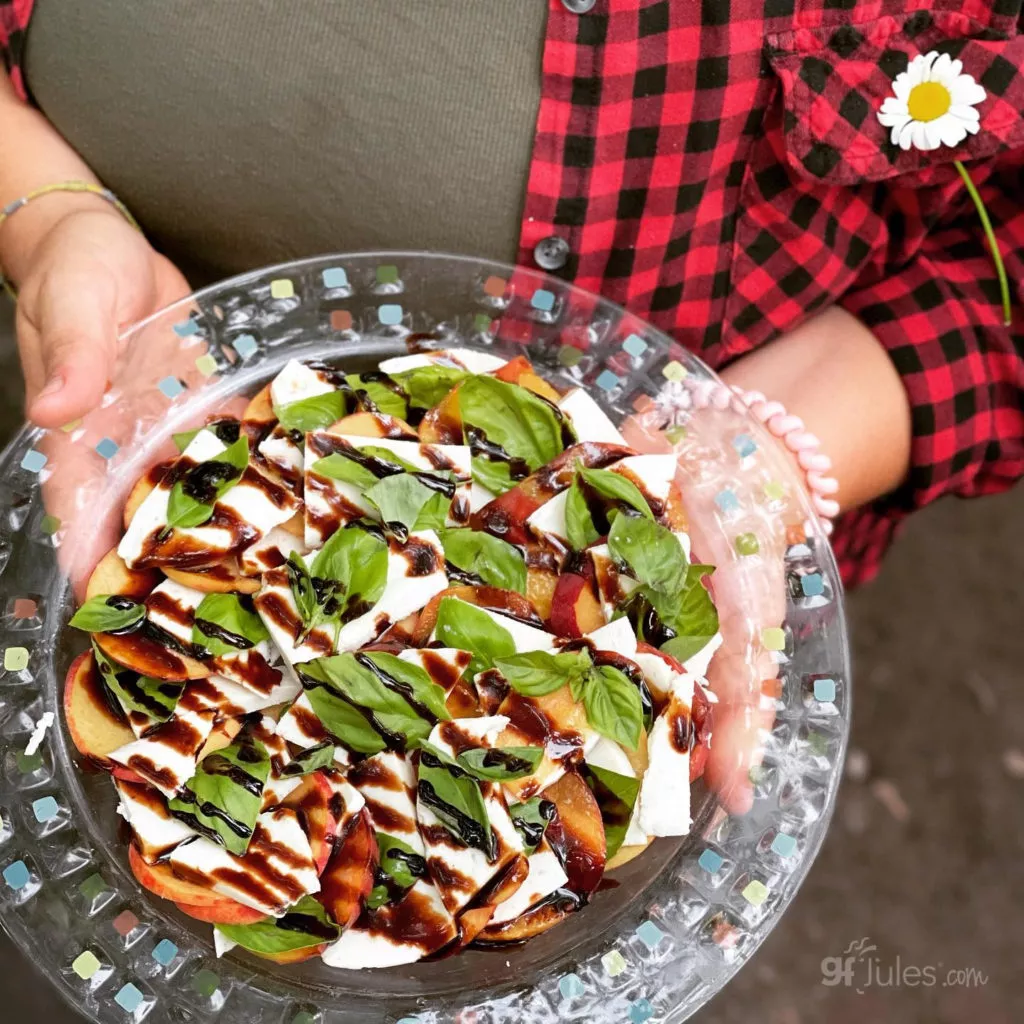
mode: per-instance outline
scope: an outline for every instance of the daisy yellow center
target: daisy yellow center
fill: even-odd
[[[913,87],[908,98],[908,112],[914,120],[922,122],[930,122],[942,117],[951,107],[951,94],[945,85],[935,82],[924,82]]]

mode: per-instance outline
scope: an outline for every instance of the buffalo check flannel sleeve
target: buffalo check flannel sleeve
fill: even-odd
[[[859,283],[840,302],[870,328],[885,347],[906,385],[912,412],[913,440],[910,475],[902,488],[870,506],[850,512],[837,525],[835,544],[847,584],[863,583],[876,573],[882,554],[907,514],[945,494],[970,497],[1001,492],[1024,474],[1024,157],[1018,152],[990,166],[968,165],[993,221],[1010,282],[1013,311],[1012,326],[1005,327],[995,267],[976,212],[966,195],[933,226],[912,261],[869,283]]]

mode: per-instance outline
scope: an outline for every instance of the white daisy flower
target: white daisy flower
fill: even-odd
[[[903,149],[934,150],[942,146],[954,147],[979,130],[979,116],[976,106],[986,98],[986,91],[971,75],[963,73],[963,64],[946,53],[931,52],[913,58],[906,71],[897,75],[893,82],[893,95],[885,99],[877,116],[881,124],[891,130],[891,142]]]

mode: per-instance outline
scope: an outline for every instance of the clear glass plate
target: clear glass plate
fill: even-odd
[[[78,1012],[98,1024],[157,1022],[312,1024],[365,1021],[412,1022],[681,1021],[717,993],[762,941],[800,885],[823,839],[839,783],[850,718],[848,658],[840,584],[831,550],[788,462],[764,430],[740,408],[694,410],[692,390],[715,381],[707,367],[669,338],[610,303],[539,273],[463,258],[410,253],[330,255],[231,279],[172,306],[129,331],[103,407],[59,431],[24,428],[0,458],[0,923]],[[730,818],[699,782],[693,793],[693,832],[683,840],[660,840],[615,876],[617,883],[570,920],[520,947],[464,953],[449,960],[384,971],[344,972],[312,963],[280,968],[239,953],[215,960],[209,930],[142,891],[127,868],[125,839],[106,775],[83,764],[69,741],[60,707],[64,673],[85,639],[66,628],[76,586],[115,541],[125,490],[170,446],[170,436],[257,389],[291,357],[328,359],[357,372],[411,346],[465,346],[527,356],[555,386],[584,385],[617,423],[637,426],[653,445],[675,449],[686,482],[686,502],[701,505],[703,529],[730,553],[717,572],[752,596],[765,579],[777,580],[775,616],[746,615],[719,656],[778,668],[778,679],[765,684],[759,700],[776,715],[760,766],[750,771],[756,800],[749,814]],[[57,718],[35,755],[24,753],[36,725],[48,710]]]

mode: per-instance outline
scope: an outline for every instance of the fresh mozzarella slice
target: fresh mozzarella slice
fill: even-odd
[[[195,772],[198,754],[212,731],[217,712],[208,709],[194,710],[182,699],[169,720],[156,726],[143,736],[119,748],[108,755],[110,759],[131,769],[169,798],[175,796]]]
[[[259,815],[249,849],[244,857],[236,857],[221,846],[202,837],[176,847],[167,863],[192,877],[202,875],[209,879],[209,886],[213,891],[271,916],[280,917],[303,896],[319,892],[320,886],[309,842],[295,812],[288,808],[279,807]]]
[[[600,544],[587,549],[584,553],[589,559],[594,569],[594,578],[602,610],[606,620],[611,621],[621,602],[639,585],[637,581],[620,573],[607,544]]]
[[[276,527],[257,542],[244,550],[240,557],[240,566],[243,573],[249,576],[258,576],[269,569],[276,568],[284,564],[292,553],[305,554],[308,549],[303,539],[280,527]]]
[[[682,674],[677,679],[666,707],[655,721],[648,738],[649,765],[641,785],[638,820],[639,827],[648,835],[659,837],[686,835],[690,830],[689,739],[692,729],[690,713],[693,691],[693,678]],[[685,751],[677,746],[678,736],[686,736]]]
[[[258,451],[268,463],[290,483],[301,481],[304,464],[304,449],[302,444],[296,442],[288,432],[278,425],[258,446]]]
[[[509,719],[501,714],[487,717],[455,719],[440,723],[433,728],[428,740],[431,745],[451,757],[455,757],[464,750],[476,747],[493,747],[501,734],[509,724]]]
[[[285,777],[282,770],[292,761],[291,753],[284,738],[277,733],[277,722],[270,716],[264,715],[259,722],[251,727],[253,737],[264,745],[270,757],[271,763],[271,771],[263,790],[263,800],[261,810],[265,811],[282,803],[288,795],[301,785],[302,777]]]
[[[282,369],[270,384],[271,403],[276,408],[332,392],[338,390],[325,373],[310,367],[293,358]]]
[[[568,879],[561,862],[545,838],[528,860],[528,874],[520,887],[506,900],[498,905],[488,924],[495,925],[506,923],[515,919],[546,897],[566,884]]]
[[[214,927],[213,932],[215,954],[217,958],[221,958],[237,946],[236,942],[230,939],[219,930],[218,928]]]
[[[611,420],[589,393],[581,388],[573,388],[559,401],[559,407],[569,418],[577,436],[579,442],[598,442],[625,445],[625,440]]]
[[[391,967],[412,963],[440,950],[456,939],[458,929],[452,916],[445,906],[436,887],[429,880],[419,879],[397,905],[385,907],[360,919],[357,924],[345,930],[341,937],[323,952],[322,959],[328,966],[353,970]]]
[[[646,496],[658,502],[665,502],[669,495],[670,487],[678,469],[677,457],[671,453],[627,456],[608,468],[632,480]]]
[[[402,650],[398,655],[399,659],[422,668],[430,677],[432,681],[448,692],[461,680],[472,659],[470,652],[453,648],[413,649]]]
[[[332,772],[323,775],[332,791],[332,795],[330,803],[332,815],[337,823],[337,835],[345,835],[349,825],[365,806],[365,800],[362,794],[337,773]]]
[[[433,811],[421,798],[417,799],[416,810],[421,836],[426,847],[428,868],[449,911],[456,913],[516,856],[523,852],[522,840],[511,819],[501,786],[497,783],[479,782],[489,822],[497,842],[497,857],[492,862],[482,850],[464,844],[450,833]]]
[[[295,642],[305,629],[292,592],[287,571],[280,568],[267,571],[263,576],[263,586],[254,599],[254,603],[275,645],[287,663],[293,665],[307,662],[332,653],[334,643],[333,630],[327,627],[319,627],[311,630],[301,644]]]
[[[636,772],[624,750],[617,743],[603,736],[585,755],[586,763],[596,768],[600,768],[628,778],[636,778]],[[639,827],[639,794],[622,844],[627,846],[638,845],[646,845],[648,839],[647,834]]]
[[[394,374],[431,365],[441,365],[465,369],[472,373],[480,374],[492,372],[505,365],[508,360],[492,354],[464,348],[452,348],[408,355],[391,358],[380,363],[380,370],[387,374]]]
[[[303,692],[277,723],[277,735],[302,750],[309,748],[334,739],[325,729],[316,714],[307,696]],[[345,747],[337,745],[335,749],[335,763],[342,767],[347,767],[351,762],[351,756]]]
[[[547,651],[552,649],[556,638],[551,634],[541,629],[520,621],[485,608],[476,609],[482,611],[496,624],[511,634],[517,652],[522,653],[543,650]],[[431,635],[431,641],[437,641],[436,629]]]
[[[181,821],[172,816],[163,797],[150,785],[114,778],[114,785],[119,797],[118,813],[126,820],[131,828],[141,855],[149,863],[155,863],[166,856],[181,843],[197,834]]]
[[[471,513],[475,513],[495,499],[496,495],[474,479],[472,482],[470,492],[470,509]]]
[[[386,751],[360,761],[349,770],[348,779],[365,800],[365,808],[371,825],[376,831],[385,833],[403,841],[422,857],[427,852],[417,826],[416,800],[417,774],[410,756]]]
[[[170,579],[164,579],[150,594],[146,599],[147,617],[152,623],[185,644],[191,644],[195,610],[207,595],[199,591],[176,582]]]
[[[558,542],[560,547],[568,543],[568,531],[566,513],[568,490],[563,490],[547,501],[534,511],[526,520],[528,527],[538,536],[542,538],[552,538]]]
[[[216,711],[219,718],[231,718],[243,716],[294,700],[301,690],[301,685],[295,680],[284,679],[267,694],[259,694],[221,675],[212,675],[204,679],[193,681],[187,685],[187,691],[198,708],[208,708]]]
[[[716,632],[706,645],[684,662],[684,667],[689,674],[703,678],[707,675],[709,667],[714,655],[724,642],[721,632]]]
[[[610,622],[587,634],[586,638],[591,641],[595,649],[611,651],[632,659],[637,652],[637,640],[634,630],[627,618],[621,617]]]

